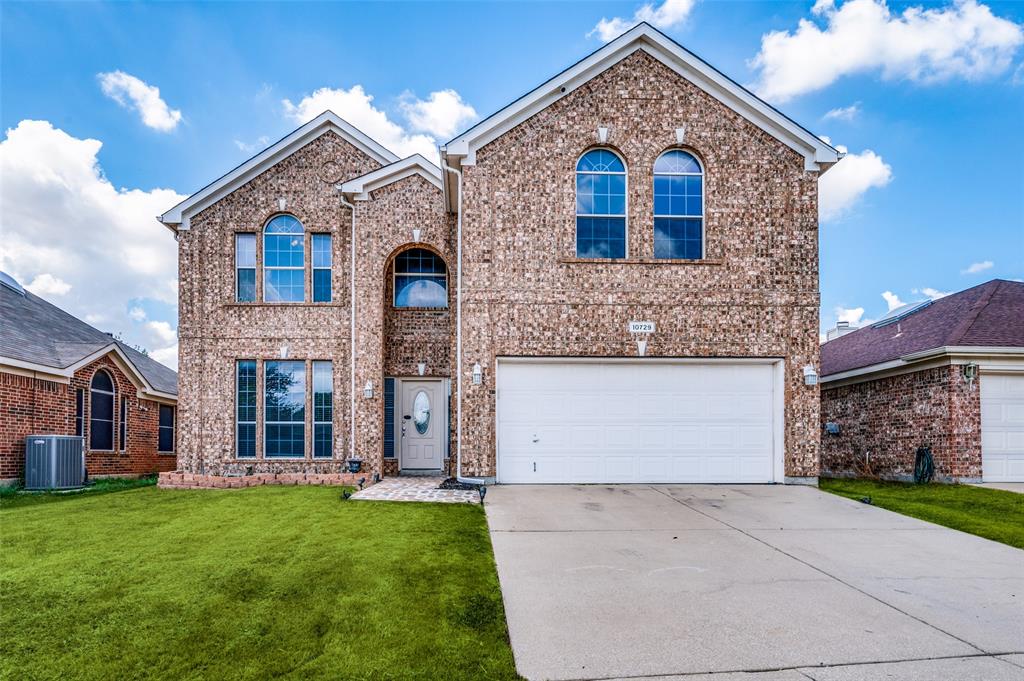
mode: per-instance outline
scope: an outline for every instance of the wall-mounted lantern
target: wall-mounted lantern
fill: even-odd
[[[814,368],[810,363],[803,368],[803,372],[805,385],[812,386],[817,385],[818,381],[818,375]]]
[[[477,361],[474,365],[472,369],[472,381],[474,385],[480,385],[482,382],[482,369],[481,365]]]
[[[363,393],[365,398],[374,398],[374,386],[372,381],[367,381],[364,387]]]

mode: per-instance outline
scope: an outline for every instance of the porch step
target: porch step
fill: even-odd
[[[432,470],[422,469],[424,470],[417,469],[413,470],[401,470],[399,473],[399,477],[444,477],[444,472],[440,469]]]

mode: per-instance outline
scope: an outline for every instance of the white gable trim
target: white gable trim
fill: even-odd
[[[158,220],[174,231],[189,229],[189,218],[215,202],[282,160],[290,156],[310,142],[329,132],[334,132],[364,153],[384,166],[399,160],[396,155],[331,111],[326,111],[258,154],[197,192],[160,216]]]
[[[421,176],[439,189],[442,189],[441,170],[418,153],[343,183],[339,185],[340,191],[351,199],[360,200],[368,200],[372,191],[384,186],[415,175]]]
[[[476,151],[635,52],[643,50],[700,88],[805,157],[805,169],[822,171],[842,158],[840,152],[648,24],[641,23],[542,85],[474,126],[444,146],[443,153],[446,160],[466,166],[475,164]]]

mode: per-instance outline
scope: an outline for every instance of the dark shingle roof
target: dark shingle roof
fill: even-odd
[[[156,391],[177,395],[177,376],[176,372],[60,309],[30,292],[19,293],[6,286],[0,285],[0,356],[57,369],[64,369],[103,348],[115,343]]]
[[[1024,347],[1024,283],[996,279],[938,300],[894,323],[878,327],[868,326],[821,345],[821,373],[823,377],[897,359],[909,354],[949,346],[1002,347]]]

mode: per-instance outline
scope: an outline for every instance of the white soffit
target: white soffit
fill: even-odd
[[[327,110],[266,149],[200,190],[159,217],[159,221],[175,231],[189,229],[189,218],[279,162],[290,156],[310,142],[329,132],[334,132],[371,158],[384,165],[391,164],[399,157],[334,113]]]
[[[761,99],[647,23],[641,23],[542,85],[474,126],[445,145],[444,156],[449,163],[459,161],[463,165],[474,165],[476,151],[638,50],[643,50],[774,137],[804,156],[806,169],[823,171],[842,157],[838,151]]]
[[[371,191],[414,175],[419,175],[441,190],[442,188],[441,169],[419,154],[413,155],[390,164],[366,174],[347,181],[339,185],[341,192],[352,198],[367,200]]]

